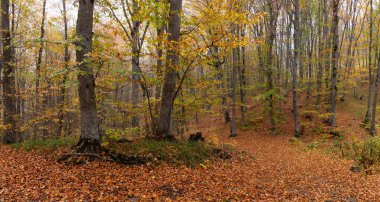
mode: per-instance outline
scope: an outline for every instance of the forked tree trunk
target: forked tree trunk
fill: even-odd
[[[76,30],[79,40],[77,43],[76,58],[79,68],[78,80],[79,82],[79,93],[80,109],[81,129],[80,138],[77,149],[78,152],[89,153],[98,153],[100,146],[100,140],[98,123],[97,114],[95,90],[95,82],[91,59],[89,55],[92,51],[92,39],[94,3],[95,0],[79,0],[79,6],[77,24]]]
[[[163,139],[172,139],[174,138],[170,128],[172,116],[172,112],[175,98],[176,87],[178,76],[177,70],[179,61],[179,44],[181,20],[179,15],[182,8],[182,0],[170,0],[170,11],[168,29],[168,41],[173,43],[171,48],[167,50],[166,63],[166,67],[165,71],[164,82],[162,92],[162,97],[160,105],[160,113],[157,127],[156,132],[157,137]]]
[[[3,143],[8,144],[14,143],[18,141],[16,123],[16,113],[15,82],[15,70],[12,64],[14,60],[14,48],[12,44],[12,40],[10,32],[9,6],[9,0],[1,0],[1,21],[3,49],[3,104],[3,125],[6,126],[2,140]]]

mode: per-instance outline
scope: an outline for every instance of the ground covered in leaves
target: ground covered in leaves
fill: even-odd
[[[242,132],[235,138],[228,138],[228,126],[219,125],[211,127],[205,123],[197,126],[202,129],[207,138],[214,139],[234,145],[236,149],[244,152],[235,154],[233,158],[227,160],[219,159],[210,160],[194,168],[164,164],[152,165],[126,166],[110,162],[103,162],[97,161],[83,165],[66,165],[57,163],[54,153],[40,151],[16,149],[6,146],[0,146],[0,201],[21,201],[32,200],[45,201],[62,200],[67,201],[96,199],[103,201],[129,200],[133,201],[145,199],[158,200],[192,201],[225,200],[240,201],[245,199],[250,200],[263,200],[267,201],[294,200],[302,201],[311,200],[324,201],[375,201],[380,199],[380,175],[367,175],[350,171],[350,167],[355,163],[351,160],[346,160],[335,154],[329,154],[317,149],[311,149],[291,143],[291,118],[279,128],[279,135],[267,134],[264,126]],[[347,122],[352,126],[355,133],[365,133],[364,129],[355,126],[360,124],[360,120],[354,120],[347,114],[338,113],[338,123],[342,129],[349,130]]]

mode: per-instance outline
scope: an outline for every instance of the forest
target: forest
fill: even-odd
[[[380,73],[380,1],[374,0],[1,0],[0,25],[0,202],[4,201],[327,201],[380,201],[380,146],[378,109]]]

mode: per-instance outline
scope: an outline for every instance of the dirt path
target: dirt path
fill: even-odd
[[[15,201],[36,200],[43,201],[62,200],[69,201],[89,199],[97,199],[106,201],[127,200],[135,201],[141,199],[187,201],[205,201],[224,200],[229,199],[233,201],[251,200],[260,201],[325,201],[380,201],[380,175],[366,176],[349,171],[353,162],[324,154],[317,150],[305,150],[300,147],[289,143],[291,124],[284,124],[280,130],[281,135],[275,136],[261,133],[267,129],[263,128],[239,133],[238,137],[232,139],[226,138],[228,133],[228,127],[219,125],[211,128],[204,125],[204,131],[209,136],[214,136],[233,145],[240,150],[245,151],[248,155],[237,156],[231,160],[218,160],[212,163],[202,165],[195,169],[165,165],[155,166],[138,166],[128,167],[111,163],[97,162],[81,166],[67,166],[59,164],[45,156],[23,151],[17,151],[6,146],[0,146],[0,201]],[[339,122],[347,121],[349,116],[340,116]]]

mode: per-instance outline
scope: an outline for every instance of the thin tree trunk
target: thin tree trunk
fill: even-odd
[[[162,97],[160,107],[160,112],[158,124],[156,134],[158,138],[167,139],[172,139],[174,138],[170,128],[172,116],[172,112],[175,98],[176,86],[177,82],[178,74],[177,70],[179,62],[179,44],[181,21],[179,13],[182,9],[182,0],[170,0],[170,11],[168,29],[168,41],[171,42],[173,47],[167,50],[166,63],[166,67],[165,71],[164,82],[162,92]]]
[[[238,54],[239,50],[238,51],[239,47],[233,49],[232,58],[233,56],[233,61],[231,69],[232,73],[231,74],[231,98],[232,102],[231,105],[232,105],[231,109],[232,113],[231,122],[231,130],[230,137],[233,137],[237,135],[236,107],[236,100],[237,102],[236,93],[236,81],[238,66],[239,58]],[[233,25],[233,35],[238,35],[238,30],[236,25]]]
[[[310,101],[312,84],[312,76],[313,63],[312,58],[313,60],[314,42],[314,28],[312,19],[312,15],[310,10],[308,10],[309,20],[310,33],[309,38],[309,48],[308,55],[309,59],[308,64],[308,75],[307,94],[307,99],[308,103]]]
[[[295,16],[294,23],[294,62],[292,74],[292,85],[293,105],[293,112],[294,130],[294,134],[295,138],[300,136],[300,132],[298,120],[298,109],[297,88],[297,69],[300,65],[299,53],[300,51],[300,32],[299,11],[299,0],[295,0],[294,3],[295,9],[295,13],[294,18]]]
[[[292,23],[293,21],[291,20],[292,16],[292,14],[290,11],[287,18],[288,19],[287,34],[286,33],[287,38],[286,47],[287,51],[286,56],[287,57],[286,61],[286,65],[288,70],[286,71],[288,72],[292,72],[291,67],[291,66],[295,64],[292,64],[292,60],[293,56],[292,57],[291,39],[291,35]],[[286,84],[285,82],[286,88],[286,96],[288,96],[288,92],[289,80],[290,79],[286,78]],[[287,77],[288,77],[288,73],[287,72]]]
[[[77,27],[76,29],[78,38],[80,39],[77,43],[76,58],[80,71],[78,75],[79,87],[79,94],[81,121],[81,131],[77,151],[85,153],[98,153],[100,146],[100,139],[97,115],[95,88],[95,81],[91,59],[88,55],[92,52],[93,19],[94,5],[94,0],[79,0],[79,6],[77,23]]]
[[[140,49],[139,44],[140,42],[139,33],[141,21],[135,19],[136,17],[138,5],[136,0],[133,0],[133,6],[132,4],[133,10],[132,18],[133,22],[132,21],[133,25],[131,32],[132,42],[132,94],[132,105],[134,109],[138,109],[138,105],[140,100],[139,90],[140,83],[139,85],[140,77]],[[139,117],[137,113],[135,112],[132,118],[132,127],[139,127]]]
[[[164,24],[156,29],[158,38],[157,45],[157,65],[156,69],[157,79],[160,79],[162,75],[163,61],[163,48],[162,39],[164,35],[163,36],[164,32],[165,26]],[[159,103],[158,101],[161,97],[161,86],[158,82],[156,85],[155,94],[156,103],[155,106],[155,116],[158,117],[159,113]],[[154,127],[158,127],[156,125],[158,120],[155,120]]]
[[[319,112],[321,111],[322,91],[323,70],[323,66],[325,62],[324,59],[324,54],[326,53],[323,53],[325,46],[325,41],[327,29],[325,27],[325,15],[322,15],[323,12],[327,12],[326,9],[325,4],[319,3],[318,22],[319,22],[318,29],[318,35],[319,39],[318,46],[318,57],[319,55],[318,64],[317,85],[317,101],[316,103],[317,107],[317,111]],[[321,9],[322,7],[323,5],[323,9]]]
[[[378,61],[377,74],[375,82],[375,88],[373,102],[372,113],[372,117],[370,133],[373,137],[375,135],[376,131],[376,112],[377,108],[378,92],[379,88],[380,72],[380,58],[378,54],[377,53]]]
[[[39,50],[38,48],[38,53],[36,67],[36,85],[35,83],[36,91],[36,101],[35,114],[35,118],[39,115],[38,113],[42,110],[40,102],[40,94],[39,96],[40,90],[40,86],[41,72],[42,56],[44,47],[44,43],[43,41],[45,34],[45,28],[46,8],[46,0],[43,0],[42,15],[42,19],[40,29],[40,37],[39,39],[41,40]],[[34,138],[35,140],[38,138],[38,134],[39,128],[38,130],[39,124],[37,123],[35,124],[34,125]]]
[[[367,105],[367,109],[364,120],[363,122],[366,124],[370,121],[371,113],[371,104],[373,89],[373,82],[372,63],[372,47],[373,29],[373,16],[372,18],[373,10],[373,0],[370,0],[370,18],[369,37],[369,51],[368,55],[369,81],[369,87]]]
[[[65,101],[66,87],[65,85],[67,80],[68,72],[64,72],[63,78],[59,91],[58,103],[59,107],[58,118],[58,125],[57,134],[61,136],[64,136],[63,126],[64,122],[64,105]],[[63,10],[64,31],[64,39],[65,43],[64,48],[64,65],[65,71],[68,71],[68,63],[70,59],[69,51],[68,46],[68,26],[67,17],[66,4],[66,0],[62,0]]]
[[[240,101],[241,123],[241,127],[244,128],[246,127],[246,116],[245,114],[247,110],[246,109],[246,104],[247,106],[246,100],[246,96],[245,87],[246,89],[245,67],[246,63],[245,58],[245,47],[243,46],[241,47],[239,47],[239,62],[238,66],[239,84]],[[245,36],[245,33],[244,28],[242,28],[240,33],[242,38],[246,37]]]

